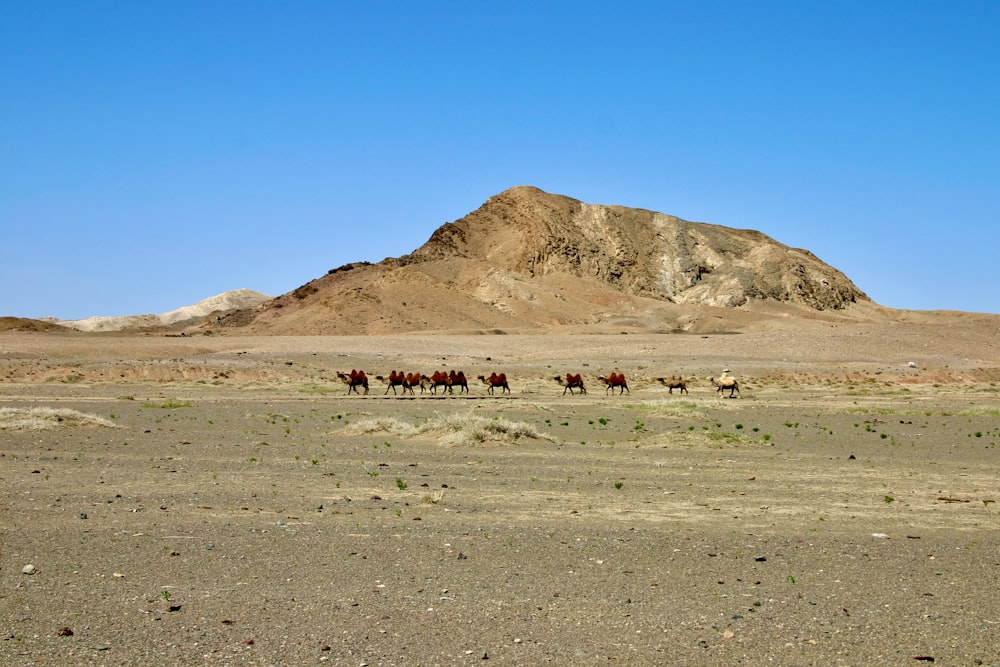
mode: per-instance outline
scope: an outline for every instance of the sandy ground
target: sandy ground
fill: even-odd
[[[0,334],[0,408],[14,416],[58,410],[49,430],[36,426],[0,429],[0,665],[372,665],[561,664],[702,665],[1000,665],[1000,362],[992,320],[941,324],[827,326],[738,335],[300,337],[271,338]],[[473,381],[468,394],[394,396],[374,375],[419,370],[462,369]],[[721,398],[705,378],[728,366],[742,383],[738,399]],[[368,396],[350,395],[334,374],[362,367],[373,378]],[[611,396],[596,380],[614,369],[626,373],[632,393]],[[475,375],[507,372],[512,393],[490,396]],[[581,372],[590,392],[565,396],[553,377]],[[688,378],[690,394],[669,393],[655,378],[674,375]],[[80,425],[75,413],[101,418],[105,425]]]

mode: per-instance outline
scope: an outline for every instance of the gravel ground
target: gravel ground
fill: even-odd
[[[741,337],[722,355],[715,340],[631,336],[547,342],[515,337],[353,340],[324,339],[137,341],[129,348],[120,338],[4,337],[0,408],[59,411],[47,425],[0,429],[0,665],[461,665],[465,664],[798,665],[1000,665],[1000,414],[991,360],[912,345],[889,360],[873,349],[835,346],[856,336],[836,331],[808,359],[796,350],[756,353],[764,339]],[[385,386],[373,382],[368,396],[349,395],[333,374],[355,366],[377,371],[458,366],[471,376],[507,369],[513,393],[494,397],[474,382],[467,396],[384,397]],[[703,378],[733,358],[743,386],[738,399],[721,399]],[[615,366],[633,378],[630,395],[610,396],[595,378]],[[553,376],[584,371],[590,392],[564,397]],[[674,370],[692,379],[690,395],[670,394],[654,378]]]

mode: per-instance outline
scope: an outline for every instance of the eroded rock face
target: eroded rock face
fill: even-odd
[[[517,329],[523,331],[563,325],[590,325],[624,317],[643,321],[647,327],[678,328],[699,308],[733,309],[761,304],[780,304],[810,312],[839,311],[870,299],[842,274],[807,251],[786,246],[759,232],[685,221],[667,214],[619,206],[594,205],[522,185],[493,196],[474,212],[440,227],[414,253],[373,264],[355,263],[334,271],[272,301],[222,320],[221,325],[250,327],[262,333],[395,333],[421,331]]]
[[[517,187],[491,198],[478,210],[456,222],[443,226],[411,258],[427,259],[446,256],[479,258],[494,266],[520,273],[532,278],[561,273],[596,279],[626,294],[695,305],[736,307],[758,298],[804,305],[818,310],[839,309],[868,297],[842,274],[807,251],[790,248],[761,233],[681,220],[672,216],[641,209],[592,205],[527,187]]]

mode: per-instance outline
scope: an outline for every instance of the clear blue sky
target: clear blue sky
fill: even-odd
[[[6,0],[0,6],[0,315],[71,318],[164,312],[237,287],[281,295],[347,262],[403,255],[422,245],[439,225],[465,216],[497,192],[523,183],[592,203],[647,208],[690,220],[758,230],[790,246],[806,248],[842,271],[877,302],[890,307],[1000,312],[996,250],[1000,247],[1000,1],[752,1],[418,1]]]

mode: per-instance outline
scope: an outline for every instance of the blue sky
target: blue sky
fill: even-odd
[[[210,1],[74,1],[8,0],[0,4],[0,218],[5,249],[0,271],[0,315],[64,318],[165,312],[238,287],[281,295],[347,262],[403,255],[422,245],[437,227],[472,212],[493,194],[525,183],[592,203],[647,208],[690,220],[758,230],[787,245],[809,249],[886,307],[1000,312],[994,256],[1000,244],[1000,3],[991,1],[852,1],[466,2]]]

